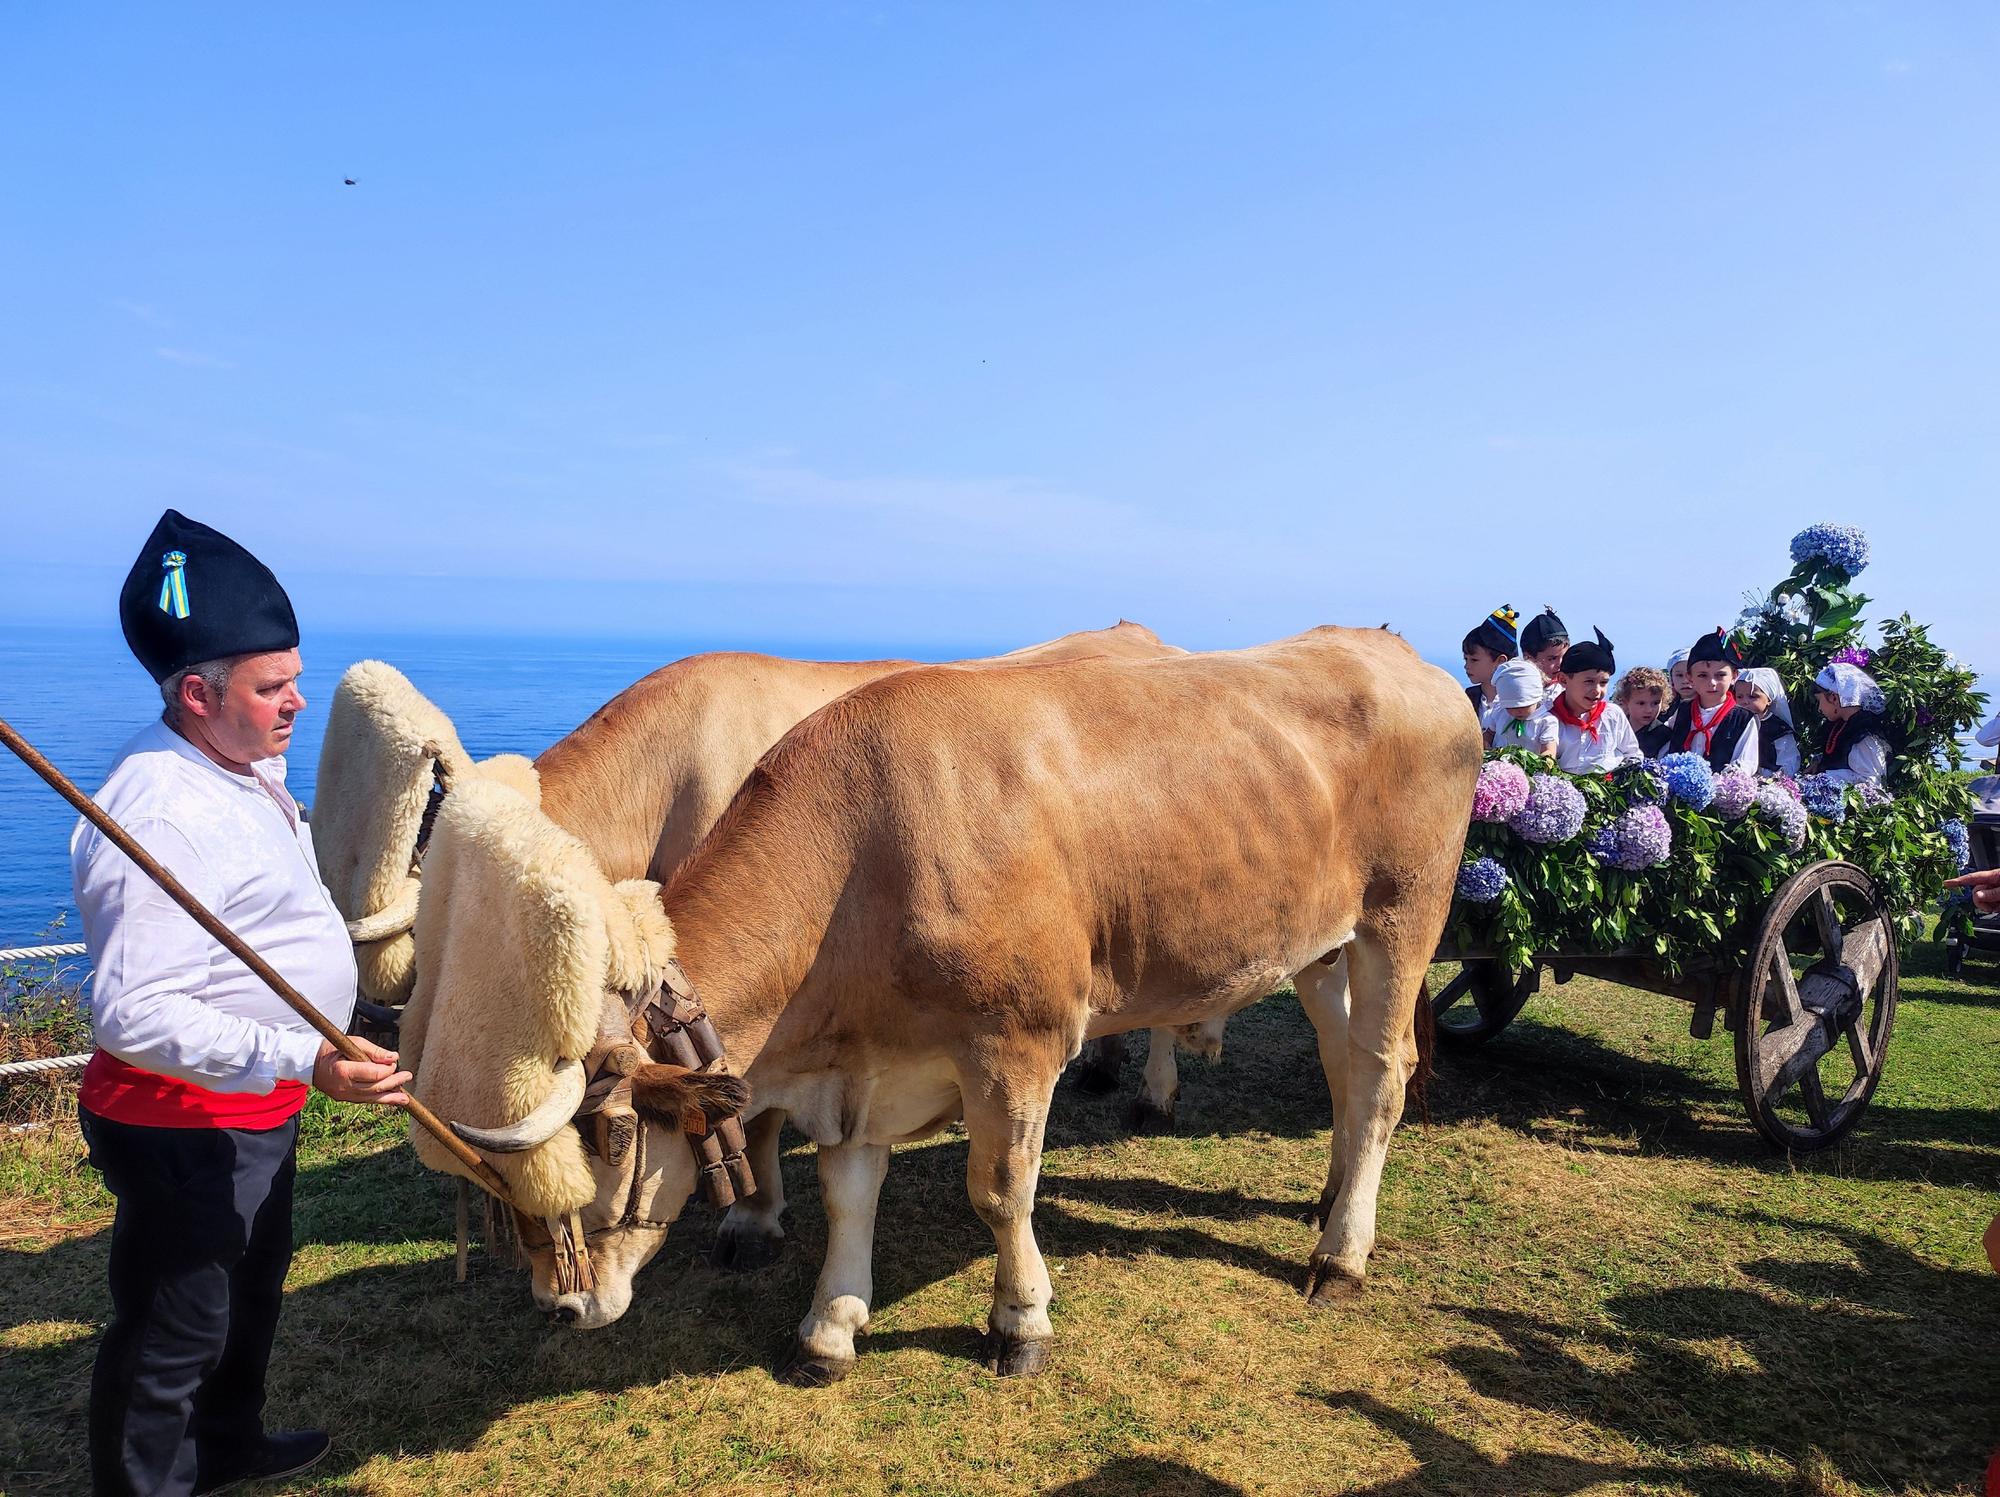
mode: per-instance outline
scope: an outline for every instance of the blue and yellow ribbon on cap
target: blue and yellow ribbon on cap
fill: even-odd
[[[164,573],[158,603],[159,609],[177,619],[186,619],[191,615],[184,574],[187,557],[180,549],[164,553],[162,560]]]

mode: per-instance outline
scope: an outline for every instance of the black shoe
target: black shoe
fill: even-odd
[[[298,1474],[317,1464],[328,1453],[331,1443],[329,1435],[320,1429],[267,1433],[260,1449],[252,1456],[221,1473],[200,1478],[193,1490],[196,1497],[222,1492],[245,1482],[268,1480]]]

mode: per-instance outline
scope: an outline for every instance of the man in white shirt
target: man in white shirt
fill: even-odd
[[[88,1435],[96,1493],[201,1493],[306,1469],[330,1448],[324,1431],[266,1432],[262,1423],[265,1377],[292,1248],[291,1204],[299,1114],[311,1084],[340,1101],[402,1104],[407,1080],[393,1053],[361,1042],[371,1060],[349,1063],[86,822],[72,836],[73,885],[93,966],[92,1016],[98,1046],[79,1090],[79,1118],[92,1158],[118,1202],[108,1270],[114,1311],[94,1367]],[[120,614],[127,642],[160,687],[166,711],[125,745],[95,801],[337,1025],[346,1026],[355,1004],[355,970],[344,923],[318,876],[306,821],[284,788],[285,760],[301,698],[297,621],[274,575],[236,542],[169,509],[156,527],[121,590]]]

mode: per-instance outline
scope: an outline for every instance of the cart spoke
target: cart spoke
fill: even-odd
[[[1828,963],[1840,963],[1844,941],[1839,913],[1830,888],[1822,887],[1816,893],[1813,903],[1814,914],[1819,933],[1824,958]]]
[[[1857,1076],[1864,1079],[1871,1074],[1874,1068],[1874,1052],[1862,1017],[1858,1017],[1847,1027],[1847,1037]]]
[[[1783,1005],[1782,1014],[1777,1023],[1778,1028],[1787,1028],[1802,1021],[1806,1017],[1791,964],[1789,953],[1781,942],[1774,944],[1770,961],[1770,976]]]
[[[1799,1085],[1806,1110],[1815,1128],[1824,1131],[1828,1126],[1830,1115],[1823,1087],[1817,1069],[1808,1069],[1800,1076]]]

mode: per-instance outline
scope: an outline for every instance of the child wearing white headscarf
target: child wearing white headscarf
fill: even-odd
[[[1768,667],[1752,667],[1742,672],[1733,688],[1738,700],[1757,715],[1759,738],[1759,774],[1767,778],[1780,774],[1796,777],[1800,770],[1801,759],[1787,694],[1778,673]]]
[[[1492,679],[1497,699],[1482,714],[1481,722],[1487,747],[1525,747],[1552,759],[1557,755],[1559,729],[1555,718],[1547,713],[1542,675],[1531,658],[1507,661],[1496,670]]]
[[[1872,677],[1855,665],[1843,662],[1829,665],[1815,678],[1819,710],[1829,725],[1824,744],[1810,770],[1846,786],[1868,781],[1879,785],[1887,773],[1890,750],[1883,714],[1886,706],[1884,695]]]

